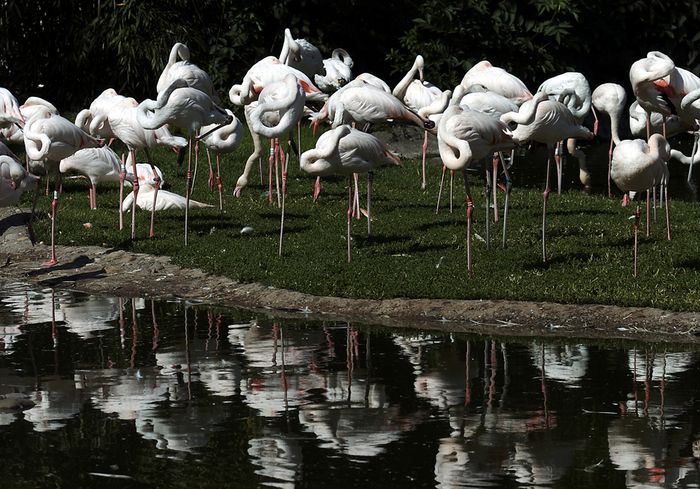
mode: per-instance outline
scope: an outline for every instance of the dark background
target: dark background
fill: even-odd
[[[79,110],[108,86],[136,99],[155,98],[155,84],[175,41],[189,45],[192,61],[209,72],[223,98],[232,84],[239,83],[250,65],[266,56],[280,54],[284,27],[289,27],[296,38],[307,38],[328,58],[333,48],[344,47],[355,61],[354,74],[369,71],[394,85],[420,52],[426,59],[426,78],[444,89],[454,87],[473,64],[484,59],[509,70],[534,90],[544,79],[564,71],[581,71],[593,87],[608,80],[629,87],[628,66],[651,50],[661,50],[673,58],[677,66],[700,72],[699,14],[695,2],[577,0],[532,0],[527,2],[416,0],[352,0],[341,2],[322,0],[221,1],[201,0],[194,2],[178,0],[26,1],[0,0],[0,85],[11,90],[22,103],[31,94],[51,100],[60,110]]]

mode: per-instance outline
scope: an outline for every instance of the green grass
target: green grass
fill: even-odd
[[[125,230],[117,230],[118,187],[98,187],[98,211],[89,211],[85,182],[66,182],[59,210],[57,243],[98,245],[172,256],[175,263],[247,282],[258,282],[313,294],[381,299],[386,298],[504,299],[645,306],[700,311],[700,243],[697,239],[698,209],[693,202],[671,201],[673,241],[666,241],[662,209],[648,239],[640,234],[639,277],[632,278],[632,208],[621,208],[619,198],[583,194],[569,177],[566,188],[576,188],[550,197],[548,234],[550,261],[542,264],[540,234],[542,193],[541,184],[532,188],[515,187],[511,197],[509,245],[504,251],[500,246],[500,224],[492,225],[491,246],[474,237],[474,274],[466,272],[465,218],[461,178],[455,181],[455,213],[448,213],[446,192],[440,214],[434,214],[439,172],[436,165],[430,166],[428,190],[420,191],[417,161],[404,161],[403,167],[381,169],[375,176],[372,237],[367,237],[366,220],[353,221],[353,262],[346,263],[346,180],[324,179],[319,202],[312,202],[313,179],[300,172],[295,158],[290,164],[284,254],[277,256],[280,210],[268,202],[256,168],[240,200],[230,195],[250,149],[248,139],[234,155],[226,157],[222,166],[226,204],[221,215],[217,208],[191,211],[189,247],[183,247],[183,212],[163,212],[156,215],[156,239],[148,239],[149,212],[137,212],[137,240],[130,241],[130,215],[125,215]],[[167,150],[154,151],[155,162],[165,171],[168,189],[184,195],[184,169],[175,169],[175,156]],[[485,238],[482,178],[471,177],[475,205],[475,234]],[[202,157],[193,199],[218,204],[217,193],[206,188],[206,157]],[[39,239],[49,242],[49,197],[40,197],[36,230]],[[538,160],[516,162],[513,172],[536,171],[535,181],[544,181],[544,163]],[[239,234],[244,225],[254,227],[253,234]],[[303,144],[308,147],[310,138],[307,134]]]

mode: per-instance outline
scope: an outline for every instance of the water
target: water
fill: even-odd
[[[412,487],[698,487],[700,446],[698,351],[665,345],[551,341],[405,331],[343,323],[282,319],[244,311],[211,309],[201,305],[99,297],[53,290],[33,291],[18,285],[0,296],[0,394],[11,394],[0,411],[0,487],[169,487]]]

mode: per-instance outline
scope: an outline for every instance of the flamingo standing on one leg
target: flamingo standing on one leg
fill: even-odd
[[[424,60],[421,55],[417,55],[411,68],[393,89],[392,94],[405,103],[407,107],[419,113],[421,109],[429,106],[442,95],[443,91],[431,83],[424,80],[423,74],[424,68]],[[421,189],[426,189],[426,159],[428,140],[428,131],[425,129],[422,150],[422,172]],[[419,78],[414,78],[417,72]]]
[[[188,86],[187,82],[182,79],[177,79],[154,100],[147,99],[140,103],[137,109],[137,119],[142,126],[147,129],[156,129],[168,124],[172,124],[188,131],[191,144],[195,133],[204,125],[215,124],[225,125],[230,123],[232,118],[224,109],[215,104],[209,96],[200,90]],[[187,175],[186,198],[189,201],[192,182],[191,153],[192,149],[190,144]],[[184,244],[188,245],[188,214],[189,206],[185,206],[185,221]]]
[[[664,196],[666,213],[667,239],[671,239],[670,223],[668,205],[668,191],[666,186],[669,175],[667,164],[671,152],[670,146],[664,137],[658,134],[652,134],[648,143],[641,139],[621,141],[614,150],[612,161],[611,176],[616,185],[624,192],[641,192],[661,183],[664,188]],[[637,277],[637,258],[639,218],[640,213],[638,200],[635,213],[634,234],[634,250],[633,275]]]
[[[53,113],[49,107],[44,107],[36,110],[24,126],[24,138],[26,154],[30,160],[43,161],[49,171],[57,175],[52,208],[51,258],[43,265],[50,266],[55,265],[57,261],[55,250],[55,222],[57,210],[58,196],[60,189],[60,179],[59,162],[82,148],[100,146],[104,141],[92,137],[74,124],[61,116]]]
[[[519,144],[529,141],[534,141],[546,144],[549,149],[545,189],[543,195],[542,244],[542,254],[543,262],[547,262],[546,233],[546,215],[547,203],[550,190],[550,167],[556,143],[567,138],[585,139],[593,139],[593,133],[579,124],[568,108],[562,102],[550,100],[545,92],[537,92],[533,98],[522,105],[519,112],[513,112],[502,115],[500,120],[508,125],[514,124],[518,125],[513,131],[513,140]]]
[[[342,125],[332,130],[326,132],[319,137],[315,148],[305,151],[300,158],[300,166],[303,171],[316,176],[326,176],[336,174],[346,175],[350,178],[354,173],[368,172],[368,220],[371,221],[370,211],[371,207],[370,199],[371,193],[372,172],[376,168],[383,165],[399,164],[399,158],[388,150],[382,142],[374,136],[352,128],[348,125]],[[351,262],[351,218],[354,205],[352,194],[352,180],[349,180],[348,193],[347,232],[347,260]]]
[[[597,111],[605,113],[609,115],[611,122],[611,138],[609,152],[609,162],[607,179],[608,183],[608,196],[612,197],[611,184],[611,173],[612,155],[614,146],[620,143],[619,126],[626,102],[626,93],[624,88],[618,84],[614,83],[604,83],[595,88],[592,94],[592,104]]]
[[[549,95],[550,99],[563,101],[578,123],[582,124],[591,109],[592,99],[590,85],[583,74],[576,72],[566,72],[551,78],[543,82],[538,89],[538,92],[545,92]],[[558,146],[559,151],[555,151],[555,161],[557,169],[557,193],[561,195],[562,178],[563,174],[561,157],[564,153],[563,148],[566,143],[567,152],[578,159],[579,167],[579,179],[588,193],[591,189],[591,178],[586,166],[586,157],[584,152],[576,146],[576,138],[570,138],[565,141],[561,141]],[[561,95],[566,92],[565,96]]]
[[[511,149],[515,146],[511,133],[504,123],[484,113],[467,110],[457,105],[451,105],[444,112],[438,125],[438,145],[443,164],[451,171],[462,170],[466,195],[467,217],[467,269],[469,273],[473,272],[472,260],[471,237],[473,203],[468,181],[467,170],[474,162],[491,155],[495,152]]]
[[[177,42],[172,46],[169,56],[168,61],[158,80],[156,88],[158,93],[160,93],[168,88],[176,79],[184,79],[189,87],[195,88],[205,93],[216,103],[220,103],[220,98],[208,73],[190,61],[190,50],[185,44]]]
[[[221,211],[223,207],[223,190],[220,167],[221,159],[221,155],[233,152],[239,145],[241,141],[243,133],[243,127],[239,119],[228,109],[225,111],[233,118],[229,124],[222,126],[215,124],[201,127],[202,139],[206,147],[210,171],[209,180],[209,187],[212,188],[214,179],[210,153],[214,153],[216,157],[216,164],[217,168],[216,183],[219,193],[219,207]]]
[[[277,159],[280,155],[279,146],[279,138],[285,135],[290,136],[292,130],[301,119],[306,99],[305,94],[296,77],[292,74],[288,74],[283,81],[270,84],[264,88],[260,94],[257,102],[253,103],[249,116],[251,132],[270,138],[273,143],[273,149],[275,161],[275,168],[277,168]],[[288,161],[290,148],[288,144],[286,158],[282,158],[281,223],[280,227],[279,256],[282,252]]]
[[[183,149],[187,144],[187,140],[181,137],[173,136],[165,125],[154,130],[144,128],[137,119],[138,103],[134,98],[127,98],[116,104],[112,105],[106,113],[95,116],[92,121],[91,127],[99,127],[107,123],[116,136],[120,140],[127,146],[129,153],[127,160],[131,162],[133,178],[134,193],[138,196],[139,186],[142,180],[138,172],[136,154],[138,150],[144,150],[149,164],[155,177],[154,187],[158,189],[163,184],[147,148],[163,145]],[[122,200],[124,179],[121,178],[120,185],[119,229],[123,228]],[[131,234],[132,241],[136,237],[135,226],[135,220],[136,208],[134,203],[132,207]],[[150,223],[149,237],[155,237],[154,226],[155,215],[152,211]],[[126,172],[122,171],[122,176],[126,178]],[[158,193],[154,192],[154,200]]]

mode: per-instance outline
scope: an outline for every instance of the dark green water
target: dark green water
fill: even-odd
[[[317,487],[321,488],[514,487],[698,487],[700,446],[699,352],[666,345],[570,342],[397,331],[367,326],[276,318],[235,310],[213,310],[200,305],[98,297],[47,290],[36,293],[19,285],[1,294],[0,309],[0,392],[26,404],[23,410],[0,410],[0,487],[129,488]]]

